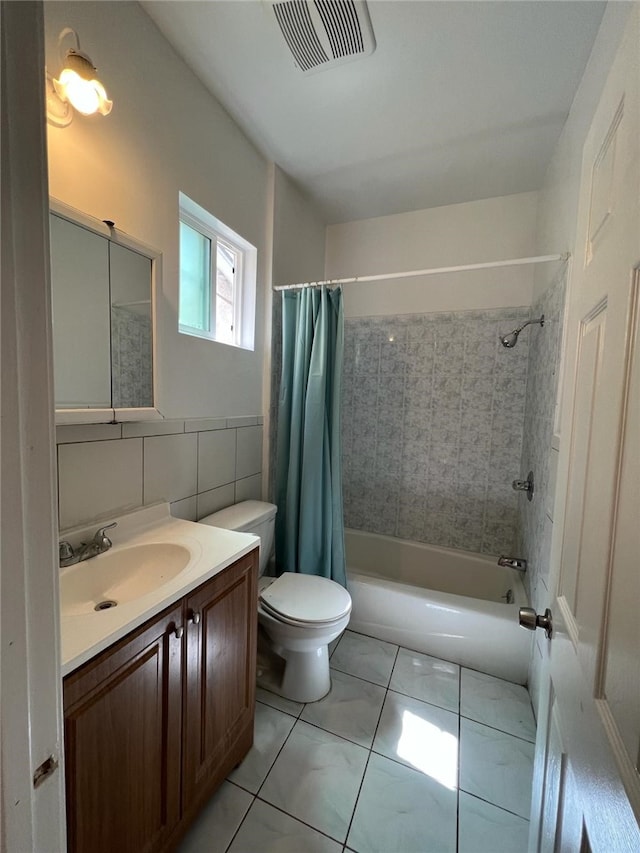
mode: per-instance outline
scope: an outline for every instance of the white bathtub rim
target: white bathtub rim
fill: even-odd
[[[417,589],[426,589],[442,594],[459,596],[502,604],[500,597],[511,589],[519,606],[527,606],[528,600],[524,579],[519,571],[498,565],[497,559],[482,554],[358,530],[346,529],[345,536],[347,571],[361,574],[385,581],[409,585]],[[486,587],[482,580],[486,576]]]
[[[413,585],[397,580],[386,578],[374,572],[368,572],[358,569],[353,569],[347,566],[347,589],[351,580],[374,580],[376,584],[384,589],[402,594],[426,599],[433,602],[439,602],[444,606],[448,605],[448,609],[454,610],[467,607],[476,611],[480,611],[493,614],[495,607],[507,607],[516,608],[529,605],[523,585],[514,589],[515,600],[510,603],[467,596],[457,593],[443,592]]]
[[[348,572],[348,583],[353,603],[350,629],[434,657],[439,658],[516,683],[526,684],[532,637],[517,625],[517,605],[506,605],[448,593],[439,593],[360,573]],[[455,627],[450,624],[452,619],[457,621]]]
[[[345,535],[376,540],[390,541],[396,544],[404,546],[412,546],[442,554],[449,557],[466,557],[478,560],[493,566],[496,566],[499,555],[489,554],[462,549],[438,545],[422,541],[402,538],[387,534],[374,533],[354,528],[345,528]]]

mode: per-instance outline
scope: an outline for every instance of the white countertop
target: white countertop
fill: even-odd
[[[191,556],[185,568],[176,576],[148,594],[106,610],[78,615],[61,615],[61,643],[62,675],[66,676],[93,657],[224,569],[259,545],[259,538],[251,534],[231,531],[174,518],[170,514],[168,504],[162,504],[106,520],[104,524],[117,520],[118,526],[108,532],[114,547],[105,553],[116,555],[118,549],[150,543],[172,543],[187,548]],[[65,532],[60,536],[75,545],[89,531],[92,536],[99,524],[95,524]],[[99,567],[100,555],[79,564],[89,572]],[[61,569],[61,576],[68,570]]]

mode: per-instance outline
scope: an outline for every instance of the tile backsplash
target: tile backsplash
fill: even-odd
[[[531,602],[537,608],[543,610],[548,605],[547,584],[550,557],[555,480],[558,452],[552,445],[560,363],[564,309],[566,269],[562,269],[545,292],[532,307],[532,316],[546,315],[544,328],[534,327],[530,342],[529,357],[529,380],[527,388],[523,442],[522,471],[534,470],[535,488],[533,501],[519,500],[519,550],[528,561],[528,569],[525,579],[528,583]]]
[[[520,308],[347,319],[345,323],[345,353],[343,403],[343,449],[345,524],[349,527],[445,546],[492,554],[511,551],[517,540],[517,496],[510,484],[520,473],[527,376],[529,336],[524,332],[513,350],[502,347],[497,338],[530,318],[530,308]]]
[[[126,510],[162,501],[170,501],[173,515],[191,520],[197,520],[221,508],[246,499],[262,499],[262,416],[159,421],[118,424],[70,425],[59,426],[56,430],[58,475],[59,523],[61,530]]]

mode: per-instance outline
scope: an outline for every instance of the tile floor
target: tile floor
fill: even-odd
[[[258,688],[254,747],[214,796],[181,844],[180,853],[401,853],[522,853],[526,852],[535,732],[535,722],[526,688],[388,643],[346,631],[331,656],[332,689],[327,698],[304,706]]]

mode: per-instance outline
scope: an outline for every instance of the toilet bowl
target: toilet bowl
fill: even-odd
[[[258,501],[245,501],[203,518],[199,522],[217,527],[254,533],[260,537],[258,617],[262,635],[267,637],[271,653],[276,655],[281,664],[275,676],[273,671],[266,672],[264,680],[265,686],[286,698],[299,702],[312,702],[322,698],[331,689],[328,645],[341,634],[348,625],[351,609],[351,599],[347,590],[332,580],[319,576],[285,572],[279,578],[265,577],[264,573],[273,551],[276,506]],[[261,684],[260,672],[257,681]]]

